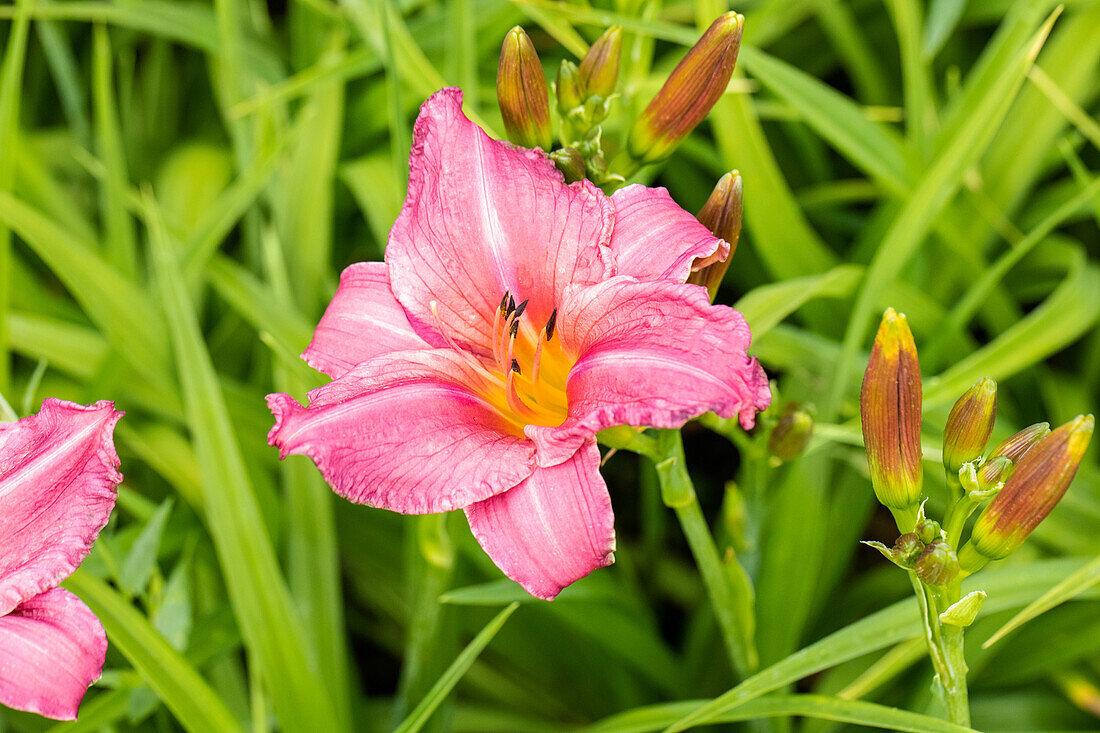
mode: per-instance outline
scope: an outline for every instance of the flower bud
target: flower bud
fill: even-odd
[[[1094,417],[1090,415],[1078,417],[1054,430],[1020,458],[1004,487],[979,517],[972,532],[971,541],[963,550],[964,566],[983,565],[983,559],[992,560],[1004,558],[1017,548],[1058,503],[1075,475],[1090,440],[1094,427]]]
[[[894,544],[893,551],[894,556],[899,564],[908,567],[912,567],[926,547],[915,533],[907,533],[898,537]]]
[[[1051,433],[1049,423],[1044,422],[1034,424],[1018,432],[1006,440],[990,453],[990,457],[1002,456],[1016,462],[1030,449]]]
[[[508,138],[518,145],[530,148],[539,147],[548,152],[553,141],[549,109],[548,94],[544,73],[533,45],[521,27],[515,26],[506,36],[502,47],[497,76],[497,91],[498,101]]]
[[[920,370],[913,338],[904,316],[889,308],[885,313],[876,337],[863,382],[860,398],[862,427],[872,482],[878,500],[890,509],[904,510],[916,504],[921,496],[922,475],[920,434],[922,395]]]
[[[698,220],[716,236],[730,244],[730,252],[724,260],[714,262],[690,274],[688,282],[706,287],[712,301],[715,299],[719,286],[727,271],[737,246],[741,229],[743,202],[743,183],[739,172],[735,170],[722,176],[697,216]]]
[[[956,475],[964,463],[976,459],[982,455],[993,429],[996,412],[997,386],[993,379],[987,377],[979,380],[956,402],[948,417],[944,434],[943,463],[949,475]]]
[[[622,37],[622,26],[614,25],[609,28],[590,48],[579,66],[579,78],[586,96],[595,95],[606,98],[614,92],[619,73]]]
[[[1007,481],[1014,469],[1013,462],[1005,456],[994,456],[983,463],[977,472],[977,487],[979,491],[988,491]]]
[[[587,98],[587,94],[584,85],[581,80],[577,65],[568,60],[563,60],[559,68],[556,83],[556,94],[559,110],[563,116],[567,116],[570,111],[582,106]]]
[[[714,21],[701,38],[674,69],[662,87],[634,124],[628,139],[628,150],[631,156],[642,163],[653,163],[666,158],[675,148],[703,119],[725,91],[733,71],[742,37],[744,18],[737,13],[728,12]]]
[[[813,417],[796,402],[789,402],[785,407],[782,415],[769,436],[767,447],[770,454],[781,461],[790,461],[803,453],[812,435],[813,425]]]
[[[556,166],[562,173],[567,183],[571,183],[585,178],[586,170],[584,157],[574,147],[565,147],[551,152],[549,156]]]
[[[925,584],[937,586],[945,585],[955,578],[960,569],[959,561],[953,549],[945,541],[937,539],[925,547],[924,551],[915,563],[915,573]]]

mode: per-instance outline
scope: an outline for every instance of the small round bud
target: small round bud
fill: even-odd
[[[907,533],[898,537],[893,548],[894,553],[899,563],[908,567],[912,567],[926,547],[915,533]]]
[[[923,518],[918,521],[914,531],[918,538],[926,545],[931,543],[936,540],[941,538],[941,528],[939,524],[932,519]]]
[[[782,415],[770,434],[767,445],[769,453],[781,461],[790,461],[803,453],[812,436],[813,422],[811,415],[795,402],[790,402],[785,407]]]
[[[960,570],[959,562],[955,552],[944,540],[935,540],[925,548],[915,565],[915,571],[919,579],[929,585],[942,586],[954,579]]]

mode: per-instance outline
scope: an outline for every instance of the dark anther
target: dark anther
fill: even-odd
[[[515,309],[514,315],[517,320],[521,317],[526,308],[529,301],[525,300],[518,305]]]
[[[500,303],[499,310],[502,315],[506,315],[509,295],[506,291]]]
[[[519,321],[517,320],[513,320],[511,325],[509,328],[509,333],[512,338],[514,338],[518,335]]]
[[[551,340],[555,330],[556,319],[557,315],[557,309],[555,308],[548,320],[545,328],[547,343]]]
[[[508,303],[505,312],[505,317],[510,316],[515,309],[516,309],[516,305],[513,297],[509,293],[507,296]]]
[[[513,359],[511,365],[511,370],[517,374],[521,373],[520,366],[517,359]]]

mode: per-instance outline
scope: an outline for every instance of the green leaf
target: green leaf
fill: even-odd
[[[126,557],[120,565],[118,581],[123,591],[132,598],[143,591],[156,566],[157,558],[163,532],[173,506],[173,501],[170,497],[163,502],[139,533]]]
[[[987,649],[1021,626],[1063,603],[1076,597],[1100,582],[1100,558],[1097,558],[1069,576],[1024,608],[985,641],[981,648]]]
[[[66,587],[80,597],[102,622],[112,644],[134,667],[148,685],[153,688],[183,726],[194,733],[207,733],[211,731],[242,731],[241,726],[198,672],[149,623],[128,601],[104,583],[79,568],[65,583]]]
[[[841,265],[821,274],[796,278],[758,287],[743,296],[734,307],[744,315],[751,328],[754,339],[760,338],[807,302],[817,297],[846,297],[855,289],[864,269],[857,265]]]
[[[492,619],[465,648],[443,674],[427,694],[401,724],[395,729],[395,733],[416,733],[427,723],[433,713],[450,693],[487,645],[489,644],[515,610],[519,607],[519,603],[511,603]]]
[[[207,520],[231,600],[247,646],[260,671],[284,731],[339,730],[330,699],[322,685],[315,655],[311,651],[264,525],[217,377],[212,365],[170,241],[155,203],[150,199],[146,201],[153,261],[177,361],[188,419],[202,475],[203,500]]]

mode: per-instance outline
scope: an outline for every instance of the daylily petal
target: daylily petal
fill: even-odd
[[[339,287],[314,333],[312,341],[302,356],[310,366],[334,378],[341,376],[358,364],[372,357],[396,351],[429,348],[428,344],[416,334],[409,322],[404,310],[393,295],[390,286],[387,266],[381,262],[362,262],[350,265],[342,273]]]
[[[439,344],[431,303],[436,303],[439,319],[448,336],[484,356],[492,353],[491,337],[502,296],[508,291],[518,303],[528,299],[527,313],[532,322],[546,322],[570,283],[591,284],[603,279],[611,258],[609,244],[614,219],[612,202],[588,180],[566,186],[561,175],[542,153],[492,140],[462,113],[460,89],[443,89],[425,102],[415,126],[407,198],[391,233],[386,255],[393,292],[405,309],[415,330],[430,342]]]
[[[303,407],[287,394],[269,394],[267,402],[277,421],[268,436],[269,444],[280,447],[281,457],[298,453],[310,457],[336,492],[354,502],[408,514],[434,513],[460,508],[508,489],[526,478],[534,468],[533,445],[490,403],[470,389],[480,377],[477,370],[452,350],[441,349],[397,352],[366,361],[332,382],[309,393],[309,407]]]
[[[44,401],[40,413],[0,428],[0,615],[6,614],[21,603],[58,584],[80,564],[110,516],[122,477],[117,468],[119,463],[112,439],[113,428],[123,413],[115,410],[112,402],[102,401],[88,407],[51,398]]]
[[[684,282],[692,270],[697,270],[716,261],[722,261],[729,255],[730,247],[729,243],[715,236],[693,216],[679,206],[664,188],[650,188],[636,184],[619,189],[611,197],[615,207],[615,223],[611,246],[616,258],[615,274],[629,276],[646,281],[668,279]]]
[[[595,286],[574,290],[561,313],[562,346],[578,356],[568,378],[569,418],[559,427],[528,426],[525,431],[539,446],[539,465],[552,465],[565,458],[593,433],[614,424],[672,428],[709,411],[724,417],[738,416],[743,426],[751,428],[756,414],[771,402],[767,378],[757,362],[745,354],[750,342],[750,331],[741,314],[729,307],[710,304],[704,288],[667,281],[642,283],[621,275]]]
[[[524,481],[506,492],[469,506],[465,510],[472,532],[486,552],[503,572],[534,596],[551,601],[565,587],[596,569],[609,565],[614,561],[615,538],[612,507],[606,486],[599,472],[600,455],[594,440],[589,440],[569,460],[549,468],[540,468]]]
[[[59,720],[74,720],[88,687],[100,677],[107,647],[107,640],[101,623],[81,600],[64,589],[53,588],[26,601],[0,620],[0,703],[9,707]]]

